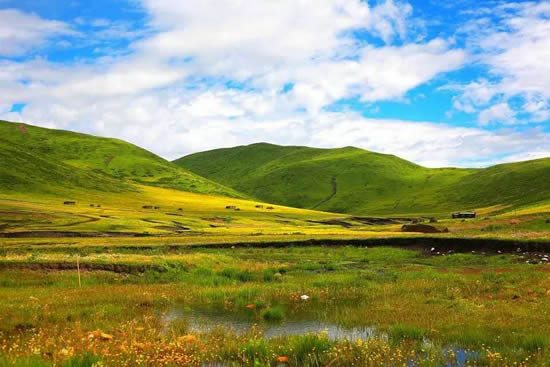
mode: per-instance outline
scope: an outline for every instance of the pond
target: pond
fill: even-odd
[[[298,312],[292,313],[279,321],[266,321],[257,313],[253,311],[247,313],[223,311],[201,310],[185,308],[175,308],[168,312],[163,320],[168,327],[174,320],[183,320],[187,322],[188,330],[193,333],[207,332],[219,327],[234,331],[238,334],[246,333],[253,329],[260,330],[265,338],[272,338],[293,335],[302,335],[314,333],[326,333],[329,339],[336,340],[352,340],[372,338],[376,336],[387,338],[385,334],[379,335],[374,327],[361,327],[347,328],[320,318],[311,316],[319,316],[319,313]]]
[[[366,327],[347,327],[330,321],[327,313],[313,305],[308,309],[302,309],[287,313],[284,318],[278,321],[268,321],[263,319],[260,313],[255,310],[246,310],[250,312],[239,312],[223,310],[195,309],[184,307],[174,308],[164,315],[164,320],[167,330],[174,321],[184,321],[188,332],[193,333],[208,332],[220,327],[238,334],[248,333],[252,331],[259,331],[267,339],[287,336],[325,333],[329,339],[336,341],[348,340],[353,341],[378,337],[388,342],[388,334],[380,331],[375,327],[371,326]],[[469,362],[474,361],[479,357],[479,353],[452,345],[444,347],[442,351],[444,355],[452,354],[456,356],[455,363],[446,365],[448,367],[458,367],[467,366]],[[432,342],[425,337],[422,343],[423,348],[433,347]],[[418,361],[410,360],[408,364],[411,367],[418,365]],[[217,364],[218,367],[223,365]]]

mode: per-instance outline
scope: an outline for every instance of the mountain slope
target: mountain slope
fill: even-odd
[[[202,176],[221,183],[259,199],[291,206],[321,210],[361,214],[368,213],[390,214],[403,213],[421,213],[432,214],[497,205],[521,206],[550,199],[550,185],[546,184],[550,178],[550,159],[496,166],[486,169],[461,169],[451,168],[429,169],[391,155],[375,153],[352,147],[336,149],[319,149],[303,147],[285,147],[262,143],[193,154],[174,161],[179,165]]]
[[[233,190],[198,176],[141,148],[121,140],[99,137],[66,131],[48,129],[22,124],[0,121],[0,191],[20,191],[29,190],[37,192],[49,192],[61,189],[90,189],[114,192],[135,190],[130,183],[134,183],[171,188],[187,191],[237,197],[242,196]]]

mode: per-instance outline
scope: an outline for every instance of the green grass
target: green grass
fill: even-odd
[[[370,356],[371,365],[401,365],[409,358],[418,357],[420,366],[445,365],[444,349],[452,346],[475,351],[469,362],[485,365],[492,359],[498,361],[493,365],[509,365],[529,359],[528,365],[543,366],[550,354],[548,337],[550,330],[547,265],[527,265],[519,255],[484,256],[455,254],[442,257],[428,256],[418,251],[388,248],[320,247],[293,247],[289,248],[256,248],[175,250],[169,255],[153,256],[151,260],[169,270],[153,274],[122,274],[100,271],[82,272],[82,288],[78,287],[76,271],[0,270],[0,361],[17,366],[42,366],[44,361],[56,359],[58,365],[86,365],[98,357],[107,366],[132,364],[133,358],[150,358],[151,364],[157,359],[178,357],[181,365],[201,365],[181,362],[184,355],[203,361],[229,361],[235,365],[274,365],[277,356],[286,356],[293,365],[313,366],[326,365],[338,357],[338,365],[365,365]],[[266,338],[261,329],[268,326],[285,327],[287,322],[308,322],[312,321],[348,328],[373,328],[373,339],[341,341],[330,340],[322,331],[318,333]],[[165,318],[174,310],[185,310],[185,315],[199,310],[202,320],[214,314],[213,320],[249,320],[258,327],[237,335],[223,325],[202,331],[191,328],[187,316],[169,321]],[[102,259],[127,263],[145,261],[138,253],[119,252],[116,248]],[[113,335],[113,340],[92,342],[88,335],[95,329]],[[277,281],[265,277],[266,272],[276,270],[282,275]],[[35,261],[60,254],[42,253]],[[21,246],[19,253],[29,255],[33,252]],[[311,296],[306,302],[300,299],[302,293]],[[173,355],[173,347],[181,354]]]
[[[496,166],[485,169],[425,168],[392,155],[379,154],[352,147],[336,149],[317,149],[305,147],[286,147],[262,143],[193,154],[174,161],[178,165],[196,173],[262,200],[297,207],[356,214],[442,214],[446,216],[453,211],[498,206],[492,210],[525,206],[547,201],[550,196],[550,158]]]
[[[0,192],[60,193],[67,192],[85,193],[89,191],[108,192],[119,192],[138,191],[130,184],[135,183],[170,188],[192,192],[215,194],[234,197],[242,196],[233,190],[198,176],[161,158],[150,152],[129,143],[116,139],[98,137],[66,131],[48,129],[22,124],[0,121]]]
[[[465,221],[442,219],[433,225],[450,228],[450,232],[422,237],[428,243],[435,237],[505,238],[522,247],[524,242],[550,240],[550,209],[547,189],[539,180],[547,174],[547,159],[483,170],[429,170],[397,158],[350,148],[327,150],[260,145],[223,151],[234,163],[228,172],[223,161],[213,156],[200,164],[238,181],[249,180],[250,187],[227,189],[125,142],[29,126],[0,122],[0,233],[62,231],[85,234],[118,234],[126,237],[57,237],[45,234],[34,238],[0,238],[0,366],[42,366],[197,365],[220,362],[230,366],[274,366],[279,356],[296,366],[345,365],[403,365],[412,360],[423,366],[454,365],[453,357],[444,352],[449,345],[473,349],[473,365],[512,365],[527,361],[536,366],[550,360],[550,314],[548,266],[538,257],[538,265],[527,264],[522,254],[484,256],[472,253],[431,256],[422,251],[385,247],[348,246],[347,240],[376,239],[391,247],[393,238],[409,241],[421,235],[400,232],[401,224],[370,225],[348,215],[273,205],[238,197],[237,189],[255,197],[270,194],[274,201],[290,200],[306,207],[354,212],[399,213],[440,213],[460,205],[488,206],[501,197],[494,210],[521,208],[501,215]],[[332,340],[324,333],[266,338],[261,328],[295,321],[328,323],[343,328],[373,328],[376,337],[366,340]],[[188,319],[169,320],[173,310],[183,310],[255,322],[259,327],[239,333],[222,326],[194,332]],[[305,242],[312,239],[340,241],[329,246]],[[74,266],[77,260],[81,269],[81,288]],[[78,201],[74,206],[63,205],[64,198]],[[265,246],[266,242],[281,242],[281,248]],[[95,337],[101,331],[113,338]],[[156,205],[159,209],[145,209],[142,205]],[[332,197],[333,176],[337,191]],[[457,181],[469,189],[457,189]],[[248,243],[251,247],[230,246]]]

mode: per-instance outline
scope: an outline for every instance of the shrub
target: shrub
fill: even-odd
[[[262,316],[265,320],[270,321],[279,321],[283,319],[284,315],[284,313],[282,309],[278,306],[274,306],[265,310],[262,314]]]
[[[252,273],[248,271],[241,271],[236,269],[228,268],[219,272],[219,275],[227,278],[244,282],[252,281],[254,278]]]
[[[275,269],[265,269],[263,273],[263,278],[264,282],[271,282],[275,279],[275,275],[276,271]]]

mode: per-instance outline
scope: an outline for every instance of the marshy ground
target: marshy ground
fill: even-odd
[[[0,202],[0,365],[20,366],[381,366],[549,365],[550,355],[550,215],[548,206],[528,207],[508,213],[502,208],[488,208],[473,220],[453,220],[441,215],[432,220],[411,215],[392,220],[311,211],[277,206],[267,210],[267,204],[143,186],[138,194],[90,196],[66,206],[57,197],[5,195]],[[414,218],[439,229],[441,233],[426,234],[401,232],[402,225]]]
[[[109,249],[109,253],[49,252],[6,252],[3,257],[3,263],[76,263],[77,255],[81,264],[134,264],[134,271],[81,270],[81,288],[76,269],[60,270],[43,267],[0,270],[0,351],[2,364],[19,366],[80,365],[228,365],[272,366],[383,365],[546,365],[550,359],[550,264],[525,264],[525,255],[505,254],[497,255],[463,254],[429,255],[422,251],[382,247],[370,248],[348,246],[328,247],[292,247],[282,248],[178,248],[167,253],[160,249]]]

